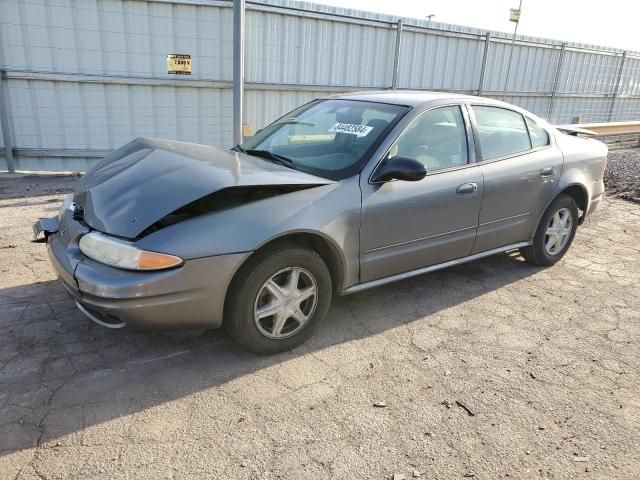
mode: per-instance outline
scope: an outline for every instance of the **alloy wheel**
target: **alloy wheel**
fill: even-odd
[[[254,323],[262,335],[272,339],[282,339],[294,335],[304,327],[313,315],[317,304],[318,296],[317,282],[311,273],[301,267],[289,267],[278,272],[269,278],[260,289],[254,305]]]
[[[544,246],[546,253],[553,256],[561,253],[567,244],[571,235],[573,223],[573,217],[569,208],[561,208],[550,218],[544,238]]]

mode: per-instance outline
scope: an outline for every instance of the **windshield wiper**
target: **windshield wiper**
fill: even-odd
[[[313,127],[316,125],[314,123],[302,120],[298,120],[298,119],[293,117],[289,117],[275,122],[273,123],[274,125],[287,124],[299,125]]]
[[[295,163],[290,159],[284,156],[271,152],[267,150],[257,149],[247,149],[242,152],[254,156],[270,160],[275,163],[285,166],[289,168],[296,169]]]
[[[276,154],[267,150],[259,149],[245,149],[239,145],[234,146],[231,150],[258,157],[270,160],[274,162],[290,168],[295,168],[295,163],[290,159],[282,155]]]

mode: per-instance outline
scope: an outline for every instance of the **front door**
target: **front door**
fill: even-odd
[[[360,247],[361,283],[463,257],[470,254],[475,240],[483,188],[482,173],[470,154],[464,115],[459,105],[436,108],[423,113],[410,123],[390,149],[388,157],[403,156],[416,159],[424,164],[428,175],[418,182],[394,181],[372,185],[366,177],[361,180],[363,197]]]

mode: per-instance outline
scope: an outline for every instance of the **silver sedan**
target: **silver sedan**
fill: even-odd
[[[39,220],[34,227],[36,236],[45,235],[51,260],[65,287],[83,313],[92,320],[108,328],[201,329],[224,327],[237,342],[258,353],[271,353],[293,348],[305,340],[327,312],[333,295],[347,294],[498,253],[518,250],[527,261],[541,266],[552,266],[568,251],[578,226],[596,209],[602,197],[607,148],[578,129],[563,128],[564,132],[519,107],[485,98],[426,92],[380,92],[336,96],[313,101],[282,117],[228,152],[202,145],[137,138],[97,164],[80,181],[75,193],[66,200],[57,217]]]

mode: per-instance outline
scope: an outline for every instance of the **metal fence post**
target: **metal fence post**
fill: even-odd
[[[9,173],[15,173],[15,166],[13,156],[13,150],[11,142],[11,138],[10,125],[8,117],[8,108],[5,100],[3,83],[2,81],[4,72],[0,70],[0,123],[3,133],[3,139],[6,163],[7,163],[7,168]]]
[[[393,70],[392,83],[392,89],[396,89],[398,85],[399,65],[399,61],[401,45],[401,40],[403,27],[403,23],[402,19],[398,19],[397,23],[394,56]]]
[[[609,123],[612,119],[615,106],[616,100],[618,96],[621,85],[624,66],[626,58],[627,51],[623,51],[620,61],[614,89],[610,107],[607,120]]]
[[[243,131],[242,127],[243,119],[244,70],[244,45],[245,7],[245,0],[234,0],[233,7],[233,140],[235,145],[243,143]]]
[[[551,122],[551,118],[555,101],[555,97],[559,83],[561,73],[565,54],[566,47],[566,43],[562,43],[557,64],[553,82],[552,87],[547,116],[547,120]]]
[[[481,69],[477,95],[481,96],[483,92],[484,81],[487,63],[488,59],[488,55],[491,38],[491,33],[486,31],[485,37],[485,41]]]

